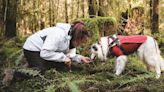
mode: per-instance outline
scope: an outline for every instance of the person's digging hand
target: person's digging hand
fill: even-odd
[[[93,61],[88,57],[83,57],[82,59],[82,63],[83,62],[87,64]]]
[[[71,72],[71,59],[67,57],[66,56],[65,63],[68,67],[70,72]]]

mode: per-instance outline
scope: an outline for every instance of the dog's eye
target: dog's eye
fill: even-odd
[[[92,46],[92,47],[96,52],[98,50],[96,46]]]

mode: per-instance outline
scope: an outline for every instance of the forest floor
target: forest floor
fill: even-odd
[[[133,54],[129,56],[127,65],[126,66],[125,71],[120,76],[116,76],[114,73],[114,65],[115,57],[111,57],[108,61],[104,62],[97,60],[90,64],[79,64],[73,63],[72,68],[72,72],[69,72],[68,68],[66,66],[64,69],[60,70],[52,69],[48,70],[43,74],[36,70],[25,68],[22,67],[22,61],[24,61],[22,54],[22,45],[24,41],[20,39],[16,38],[9,40],[2,38],[1,37],[0,48],[0,92],[55,92],[68,92],[164,92],[164,75],[163,73],[159,79],[155,79],[155,73],[152,73],[146,70],[146,68],[142,61],[141,61],[137,58],[136,53]],[[7,68],[13,68],[31,77],[27,79],[14,81],[11,85],[7,86],[3,85],[2,82],[4,75],[4,70]],[[158,36],[157,40],[158,40],[162,54],[163,57],[164,55],[164,44],[163,46],[164,40],[160,38],[164,38],[163,35],[162,36]]]

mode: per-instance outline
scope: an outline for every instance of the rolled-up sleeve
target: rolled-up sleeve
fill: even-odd
[[[76,53],[76,48],[73,48],[72,50],[71,48],[67,54],[67,56],[71,58],[73,62],[74,61],[80,63],[82,62],[82,59],[84,56],[77,54]]]
[[[73,57],[72,56],[72,60],[79,63],[82,63],[82,59],[84,56],[77,54]]]

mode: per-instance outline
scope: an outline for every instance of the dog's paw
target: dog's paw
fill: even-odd
[[[119,76],[121,73],[120,72],[116,72],[115,75]]]
[[[156,79],[159,79],[160,78],[160,74],[157,74],[156,77]]]

